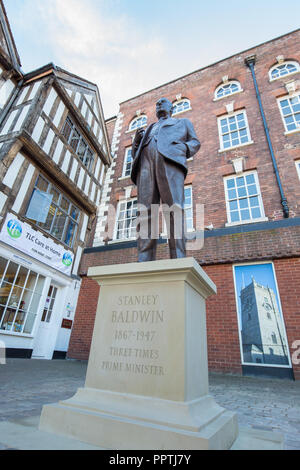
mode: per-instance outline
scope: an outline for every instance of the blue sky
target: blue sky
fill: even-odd
[[[83,0],[4,0],[10,22],[25,73],[51,62],[98,84],[100,90],[105,116],[109,117],[117,113],[119,102],[236,53],[298,28],[300,15],[300,0],[253,0],[249,1],[231,0]]]

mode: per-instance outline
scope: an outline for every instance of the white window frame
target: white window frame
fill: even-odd
[[[137,116],[131,120],[130,124],[127,132],[131,132],[135,131],[140,128],[146,127],[147,125],[148,119],[146,115],[144,114]],[[138,119],[144,118],[142,117],[146,118],[146,122],[142,125],[132,128],[133,125],[135,121],[140,120]]]
[[[21,264],[17,261],[9,257],[5,257],[1,252],[0,256],[7,262],[2,276],[0,276],[0,286],[3,287],[3,285],[9,264],[12,263],[17,265],[17,269],[12,282],[8,284],[12,285],[11,286],[9,295],[5,304],[3,314],[0,318],[0,327],[4,326],[4,320],[6,313],[9,308],[12,308],[9,303],[11,300],[15,287],[20,288],[19,297],[16,301],[16,306],[12,307],[16,309],[15,313],[11,322],[11,329],[0,329],[0,334],[2,335],[19,336],[33,338],[38,319],[43,301],[43,290],[45,286],[46,276],[38,271],[34,267]],[[25,313],[23,322],[19,331],[15,329],[17,324],[16,322],[20,309],[22,310],[21,304],[25,290],[31,291],[30,299]],[[24,282],[23,286],[17,287],[16,280],[21,267],[27,270],[26,278]],[[32,325],[30,333],[25,333],[24,330],[28,319],[31,314],[35,315]],[[33,287],[29,289],[27,285],[27,281],[31,273],[35,273],[36,277]],[[39,300],[37,305],[35,311],[31,309],[35,295],[39,295]],[[43,285],[40,293],[37,293],[37,285],[40,278],[43,278]]]
[[[260,222],[269,220],[265,215],[264,208],[258,176],[257,171],[253,170],[254,171],[249,171],[238,174],[228,176],[224,178],[224,186],[226,206],[227,218],[227,222],[224,226],[233,226]],[[231,222],[231,218],[230,203],[228,196],[227,187],[227,180],[234,178],[237,178],[243,176],[245,177],[252,174],[254,176],[255,182],[257,189],[257,195],[247,195],[247,199],[249,200],[249,197],[254,197],[254,196],[258,197],[259,202],[259,206],[261,213],[261,217],[257,218],[251,218],[246,220],[242,220]],[[245,199],[244,197],[240,197],[235,200]]]
[[[296,168],[299,179],[300,181],[300,160],[296,160],[295,163]]]
[[[187,229],[187,232],[193,232],[195,229],[194,225],[193,206],[193,190],[192,185],[186,185],[185,187],[184,185],[184,190],[189,189],[191,190],[191,205],[189,206],[184,205],[184,211],[185,213],[187,209],[191,209],[192,211],[192,227],[189,229]],[[185,216],[186,218],[186,215]]]
[[[132,198],[128,199],[123,199],[119,201],[116,214],[115,226],[114,228],[113,241],[115,242],[119,242],[131,240],[136,240],[136,235],[126,238],[117,238],[118,230],[119,218],[122,204],[127,204],[130,202],[138,201],[137,200],[137,198]]]
[[[219,153],[223,152],[230,151],[235,148],[242,147],[249,145],[254,143],[253,142],[251,136],[249,125],[246,110],[244,109],[231,113],[222,115],[223,116],[218,117],[218,126],[219,138],[220,146]],[[238,145],[234,145],[226,148],[224,148],[223,137],[224,134],[222,132],[221,122],[224,118],[228,119],[237,115],[243,113],[244,117],[245,125],[246,132],[247,130],[248,141],[244,143],[239,143]]]
[[[40,172],[36,179],[34,187],[24,215],[25,219],[26,218],[36,225],[37,227],[69,248],[74,250],[74,245],[78,237],[78,230],[82,214],[82,212],[71,200],[71,199],[62,192],[59,187],[53,184],[45,177]],[[52,199],[47,213],[49,214],[51,208],[55,210],[51,225],[49,229],[45,229],[45,222],[39,222],[33,219],[29,219],[27,212],[30,206],[34,194],[36,190],[50,194],[52,189],[60,196],[56,202]],[[65,215],[64,227],[60,237],[56,236],[52,231],[55,227],[55,223],[59,218],[60,214]],[[75,228],[69,243],[66,242],[66,238],[71,222]],[[47,190],[43,191],[38,187],[39,182],[47,184]],[[62,201],[65,200],[69,205],[67,210],[63,208]],[[72,208],[76,210],[78,214],[76,218],[72,215]]]
[[[299,132],[300,130],[300,124],[298,128],[292,130],[288,130],[287,125],[285,119],[285,117],[283,113],[282,108],[280,103],[285,100],[289,100],[293,98],[298,97],[300,103],[300,93],[298,92],[290,95],[286,95],[282,97],[278,98],[278,100],[277,101],[280,112],[284,126],[285,132],[284,134],[287,135]],[[294,113],[290,115],[294,116]]]
[[[214,95],[214,101],[217,101],[223,99],[227,97],[231,97],[231,96],[241,92],[243,92],[243,90],[239,81],[237,80],[231,80],[226,83],[223,83],[216,88]],[[220,97],[217,96],[218,91],[222,88],[231,84],[235,84],[238,86],[238,90],[225,95]]]
[[[188,104],[188,108],[182,110],[175,113],[172,113],[172,116],[176,116],[177,115],[188,111],[192,109],[191,106],[190,100],[187,98],[183,98],[179,100],[178,100],[173,103],[173,107],[181,104],[182,103],[187,102]]]
[[[127,147],[125,150],[125,154],[123,163],[122,176],[118,179],[125,179],[130,178],[130,174],[129,175],[125,175],[125,173],[127,165],[128,155],[131,150],[132,153],[132,147]],[[130,173],[131,173],[132,162],[133,160],[132,158],[130,169]]]
[[[296,61],[283,61],[285,62],[275,64],[269,71],[269,81],[272,82],[283,78],[288,77],[295,74],[300,72],[300,66],[298,62]],[[283,75],[281,75],[278,77],[273,78],[272,76],[272,72],[277,68],[282,66],[283,65],[288,65],[286,64],[291,64],[295,66],[297,70]]]
[[[86,139],[83,135],[81,131],[74,123],[73,119],[68,114],[64,122],[61,132],[62,135],[72,149],[72,150],[77,156],[81,162],[87,169],[90,173],[93,171],[95,159],[95,152],[91,148],[88,143]],[[75,133],[77,134],[77,144],[73,146],[72,143]],[[80,153],[81,146],[86,146],[83,154]],[[68,126],[70,131],[68,132]]]

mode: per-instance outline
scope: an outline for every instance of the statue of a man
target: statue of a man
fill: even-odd
[[[176,236],[174,212],[170,211],[170,225],[168,229],[168,237],[170,258],[181,258],[186,256],[184,229],[184,182],[187,172],[187,165],[186,160],[194,155],[200,149],[200,143],[195,133],[192,123],[187,119],[176,119],[171,117],[173,106],[167,98],[160,98],[156,104],[156,115],[159,120],[145,129],[138,129],[133,142],[132,151],[133,162],[132,164],[131,179],[137,186],[138,211],[140,204],[145,209],[139,218],[146,218],[147,233],[138,237],[138,262],[155,260],[156,254],[157,237],[151,237],[151,225],[153,228],[153,217],[158,218],[158,212],[152,208],[158,207],[160,202],[170,208],[177,208],[181,215],[181,238]]]

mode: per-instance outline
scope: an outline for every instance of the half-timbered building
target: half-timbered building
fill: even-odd
[[[47,358],[64,357],[67,350],[81,280],[77,273],[82,253],[89,236],[101,197],[103,181],[111,161],[108,138],[98,89],[95,84],[59,68],[52,63],[24,75],[3,4],[0,0],[0,206],[0,336],[1,346],[6,348],[6,356]]]

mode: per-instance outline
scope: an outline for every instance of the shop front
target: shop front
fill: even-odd
[[[64,358],[68,347],[69,339],[80,285],[80,281],[71,277],[71,271],[73,256],[72,252],[67,253],[68,263],[62,265],[64,269],[58,270],[58,260],[66,255],[63,247],[45,237],[41,232],[32,230],[29,225],[14,218],[15,224],[19,224],[22,236],[16,236],[17,229],[10,224],[12,218],[8,217],[4,224],[0,234],[0,342],[5,345],[6,357],[15,357],[49,359],[56,357]],[[50,253],[48,264],[40,261],[46,251]],[[45,240],[47,240],[49,248],[45,249]],[[30,237],[32,248],[27,242]],[[31,256],[37,251],[37,257]],[[55,254],[53,259],[51,253]],[[10,236],[10,232],[15,236]],[[30,248],[34,249],[30,253]]]

